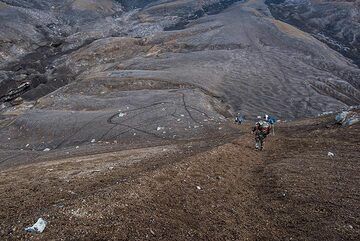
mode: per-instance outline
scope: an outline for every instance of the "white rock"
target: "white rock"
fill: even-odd
[[[50,148],[46,148],[42,151],[46,152],[50,151]]]
[[[120,112],[118,116],[120,117],[124,117],[126,114],[127,113]]]
[[[336,155],[334,153],[330,152],[328,152],[328,157],[334,157]]]
[[[92,138],[91,143],[95,143],[96,141],[97,140],[93,139]]]
[[[44,219],[40,218],[39,218],[35,224],[33,226],[25,228],[26,233],[27,232],[31,232],[32,233],[34,232],[41,233],[43,232],[45,228],[47,223]]]
[[[195,187],[199,190],[201,190],[201,187],[199,186]]]

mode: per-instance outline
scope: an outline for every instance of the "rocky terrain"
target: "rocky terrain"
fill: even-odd
[[[1,45],[1,95],[26,81],[31,85],[17,100],[2,103],[2,124],[0,146],[6,152],[12,150],[10,156],[21,150],[37,151],[80,146],[93,140],[110,142],[124,140],[123,135],[128,136],[132,142],[136,131],[141,133],[136,138],[178,139],[196,138],[198,132],[209,133],[208,128],[215,130],[224,117],[229,117],[239,110],[250,118],[262,113],[271,113],[282,120],[315,115],[323,112],[359,104],[359,82],[360,70],[347,59],[312,36],[272,17],[268,7],[261,1],[138,1],[132,2],[83,0],[62,2],[37,0],[30,3],[26,1],[1,1],[2,40],[8,43]]]
[[[286,0],[282,1],[274,0],[267,0],[266,3],[268,4],[272,14],[276,18],[291,24],[301,29],[310,33],[316,38],[326,43],[332,48],[340,52],[345,56],[352,59],[360,67],[360,2],[355,0],[336,1],[300,0]]]
[[[229,132],[216,139],[118,151],[109,146],[101,153],[88,155],[79,149],[76,156],[61,156],[54,154],[46,161],[8,168],[0,172],[0,239],[6,240],[194,240],[358,240],[360,234],[359,177],[359,125],[344,128],[334,124],[334,115],[320,118],[303,120],[276,126],[275,135],[268,136],[264,152],[255,152],[253,138],[249,133],[250,123],[236,128],[240,136],[231,136]],[[48,222],[43,234],[31,234],[24,232],[24,228],[33,224],[40,216]],[[329,157],[328,152],[335,154]]]
[[[350,42],[349,36],[356,36],[356,10],[338,21],[330,14],[321,15],[317,23],[337,21],[336,36],[322,31],[319,24],[305,27],[312,18],[304,18],[299,26],[286,16],[290,2],[278,2],[223,0],[79,0],[51,1],[0,0],[0,160],[1,190],[0,231],[1,239],[90,239],[188,239],[254,239],[278,239],[299,234],[306,240],[320,238],[336,240],[341,237],[357,240],[359,225],[358,213],[350,217],[349,210],[356,205],[359,182],[346,175],[356,176],[358,126],[345,128],[349,141],[332,142],[344,129],[317,126],[320,120],[304,120],[306,124],[294,127],[316,134],[316,130],[329,131],[329,142],[311,144],[313,136],[290,136],[292,124],[284,124],[282,134],[275,142],[274,151],[261,154],[252,151],[252,138],[247,133],[250,127],[241,130],[232,124],[234,113],[241,112],[248,122],[265,113],[286,121],[312,117],[327,111],[335,111],[360,104],[360,70],[356,64],[357,36]],[[288,200],[285,212],[272,193],[276,186],[266,187],[274,179],[261,171],[268,160],[286,164],[293,163],[295,169],[284,169],[285,174],[296,172],[297,184],[323,174],[321,185],[310,184],[303,197]],[[338,160],[339,166],[328,171],[344,178],[335,183],[321,171],[332,163],[322,155],[335,144],[343,151],[349,151],[349,163]],[[25,235],[21,227],[42,215],[51,223],[44,236]],[[303,152],[321,161],[309,167],[319,170],[305,177],[297,158]],[[307,196],[322,188],[339,193],[334,199],[326,192],[296,213],[291,212],[292,205],[306,203]],[[214,182],[232,174],[237,181],[229,180],[215,188],[198,200],[196,190],[202,192],[205,181]],[[343,209],[335,213],[329,213],[344,194],[341,190],[354,190],[349,202],[339,204]],[[181,185],[188,175],[205,177],[201,184],[194,178],[189,186]],[[295,145],[298,139],[302,144],[284,157],[287,143]],[[312,217],[326,226],[322,229],[308,223]],[[295,14],[306,2],[293,1]],[[328,40],[340,42],[343,49],[335,49]],[[286,185],[287,175],[281,186],[285,191],[295,187]],[[312,206],[317,202],[331,203],[322,208]],[[334,225],[323,220],[328,216],[338,221]],[[273,201],[254,204],[258,197]],[[297,230],[303,223],[311,231]],[[243,215],[245,222],[241,226],[239,220]],[[191,209],[186,210],[187,196]],[[269,222],[274,214],[278,221]],[[329,10],[336,2],[325,6]],[[236,208],[234,203],[245,203]],[[211,218],[214,210],[217,219]],[[174,179],[179,169],[179,179]],[[214,174],[221,169],[222,175]],[[255,225],[260,218],[263,222]]]
[[[324,111],[359,103],[358,83],[359,69],[340,55],[328,48],[312,36],[273,18],[266,5],[261,1],[250,1],[242,2],[225,0],[199,1],[102,1],[89,0],[67,1],[60,4],[55,1],[44,1],[38,0],[31,3],[24,1],[2,1],[1,14],[1,42],[2,69],[1,74],[1,95],[5,94],[10,88],[15,87],[22,81],[31,81],[32,89],[22,97],[26,100],[35,100],[69,83],[91,79],[99,84],[98,79],[106,79],[110,77],[119,81],[145,79],[181,83],[198,88],[226,103],[232,112],[240,110],[248,114],[261,111],[272,112],[284,118],[291,118],[299,116],[309,116]]]

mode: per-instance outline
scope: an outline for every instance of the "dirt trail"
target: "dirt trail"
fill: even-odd
[[[239,127],[242,137],[223,144],[219,142],[207,147],[202,143],[190,143],[100,154],[17,167],[0,172],[0,239],[45,240],[358,240],[360,233],[360,203],[358,151],[360,129],[358,125],[346,129],[330,125],[330,117],[279,125],[275,136],[270,136],[262,153],[253,150],[253,138],[247,125]],[[44,217],[49,223],[44,233],[37,235],[24,233],[23,228],[35,222],[38,217]],[[334,158],[327,157],[328,150],[336,153]]]

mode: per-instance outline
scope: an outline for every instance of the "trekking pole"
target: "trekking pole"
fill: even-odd
[[[273,136],[275,136],[275,126],[274,124],[272,130],[273,128]]]

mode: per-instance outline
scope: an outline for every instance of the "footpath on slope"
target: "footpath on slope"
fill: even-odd
[[[17,167],[0,172],[0,240],[35,240],[69,239],[84,240],[357,240],[360,234],[360,219],[359,136],[359,125],[343,128],[332,124],[333,116],[277,125],[275,136],[269,136],[262,152],[255,151],[250,125],[239,126],[240,138],[206,149],[203,144],[190,143],[179,146],[163,146],[66,159]],[[34,223],[41,216],[49,222],[43,234],[25,234],[24,228]],[[334,153],[333,157],[328,156],[328,151]]]

